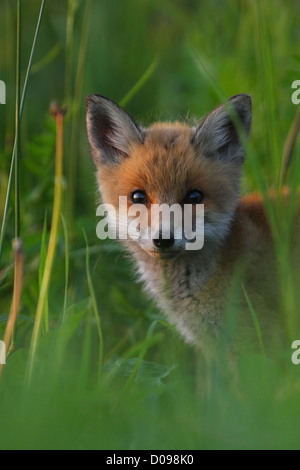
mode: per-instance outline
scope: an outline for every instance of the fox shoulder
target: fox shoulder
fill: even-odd
[[[266,213],[264,207],[262,198],[259,193],[252,193],[240,199],[238,207],[238,216],[245,221],[247,220],[254,224],[254,226],[260,230],[266,235],[270,235],[270,227]]]

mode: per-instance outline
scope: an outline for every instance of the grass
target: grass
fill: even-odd
[[[36,45],[45,4],[45,0],[41,4],[41,6],[36,28],[25,77],[23,91],[20,103],[20,33],[20,22],[21,4],[18,2],[18,14],[17,37],[17,55],[16,73],[17,77],[16,84],[16,107],[15,105],[16,122],[15,137],[12,155],[10,170],[3,214],[0,237],[0,258],[1,260],[2,248],[8,211],[12,182],[12,178],[16,159],[18,163],[19,148],[19,133],[27,89],[30,72],[31,70],[33,57]],[[19,236],[20,225],[19,190],[19,175],[18,164],[17,164],[15,172],[15,178],[18,182],[15,186],[16,190],[16,201],[19,201],[16,205],[16,220],[15,222],[16,236]]]
[[[292,273],[290,247],[300,176],[298,126],[298,111],[291,101],[291,83],[299,77],[299,16],[296,2],[234,1],[131,1],[129,6],[120,0],[92,2],[17,2],[8,2],[0,4],[0,39],[5,46],[0,51],[0,78],[6,81],[9,99],[6,106],[0,106],[0,204],[2,223],[0,246],[0,339],[5,338],[8,352],[7,363],[1,370],[0,395],[0,449],[7,449],[185,449],[299,449],[299,369],[291,361],[291,342],[300,337],[297,301],[297,284],[300,273]],[[146,125],[154,119],[178,119],[187,114],[201,116],[228,97],[245,92],[253,96],[253,123],[251,143],[247,148],[243,192],[258,190],[263,196],[274,235],[280,278],[280,308],[287,333],[285,345],[278,346],[274,356],[268,355],[258,317],[246,292],[245,298],[257,337],[257,352],[239,353],[234,374],[227,355],[228,343],[226,339],[217,344],[214,362],[208,367],[198,353],[184,344],[136,282],[130,262],[116,243],[96,240],[95,232],[96,188],[87,143],[84,119],[84,96],[99,92],[119,102]],[[62,116],[51,119],[48,114],[49,104],[55,99],[68,107],[62,135]],[[289,207],[284,207],[280,195],[281,185],[289,185],[292,195]],[[275,206],[268,203],[267,192],[272,188],[279,190]],[[11,251],[11,240],[22,236],[23,250]],[[11,122],[15,102],[16,126]],[[12,40],[12,24],[19,36]],[[17,12],[21,3],[20,20],[17,28]],[[14,60],[6,55],[5,50],[13,51]],[[21,65],[16,73],[14,61]],[[233,301],[228,310],[235,312]]]
[[[64,117],[65,111],[56,104],[52,104],[51,112],[56,122],[56,146],[55,169],[55,183],[53,207],[53,212],[50,231],[48,249],[46,257],[40,289],[32,338],[29,356],[27,379],[28,384],[30,383],[32,376],[36,351],[42,324],[43,315],[48,297],[49,288],[55,255],[58,236],[58,229],[60,218],[62,195],[63,156],[63,143]]]

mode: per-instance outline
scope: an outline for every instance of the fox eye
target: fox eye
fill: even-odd
[[[199,204],[203,202],[204,197],[203,193],[200,190],[194,189],[190,191],[189,191],[186,197],[184,202],[190,204]]]
[[[147,198],[145,192],[141,190],[135,190],[131,195],[131,199],[134,204],[144,204],[147,202]]]

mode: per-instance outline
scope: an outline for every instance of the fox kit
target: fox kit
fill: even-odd
[[[175,326],[188,343],[196,345],[205,351],[223,328],[226,306],[235,290],[235,285],[240,285],[240,299],[248,295],[255,300],[261,314],[268,302],[260,293],[266,291],[263,286],[266,279],[271,271],[274,281],[275,271],[268,260],[273,260],[271,234],[260,198],[256,195],[239,199],[240,181],[244,156],[243,147],[239,137],[242,133],[236,131],[238,123],[245,138],[249,135],[251,120],[251,99],[248,95],[242,94],[233,97],[224,105],[218,107],[194,127],[179,123],[157,123],[146,129],[135,123],[127,113],[111,100],[99,95],[92,95],[87,98],[87,128],[93,159],[97,169],[97,178],[103,202],[112,205],[117,215],[119,211],[119,196],[126,197],[128,212],[136,204],[141,204],[146,208],[140,225],[151,229],[151,236],[143,237],[141,229],[138,236],[122,240],[136,261],[139,277],[165,314],[169,322]],[[154,226],[150,219],[150,209],[153,204],[179,205],[185,211],[187,207],[192,209],[192,228],[198,227],[195,209],[200,205],[204,205],[204,243],[199,250],[187,249],[185,234],[175,237],[178,227],[174,221],[170,225],[169,237],[162,236],[161,219]],[[250,310],[243,317],[237,307],[237,321],[244,327],[253,327]],[[129,224],[130,216],[126,219],[119,219],[116,225]],[[276,293],[268,288],[269,299],[276,301]],[[231,308],[235,308],[231,301]]]

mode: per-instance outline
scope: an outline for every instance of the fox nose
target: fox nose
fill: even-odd
[[[174,244],[174,237],[173,233],[170,233],[170,237],[168,238],[162,238],[162,232],[159,232],[159,238],[153,239],[153,243],[156,248],[160,249],[164,249],[172,247]]]

